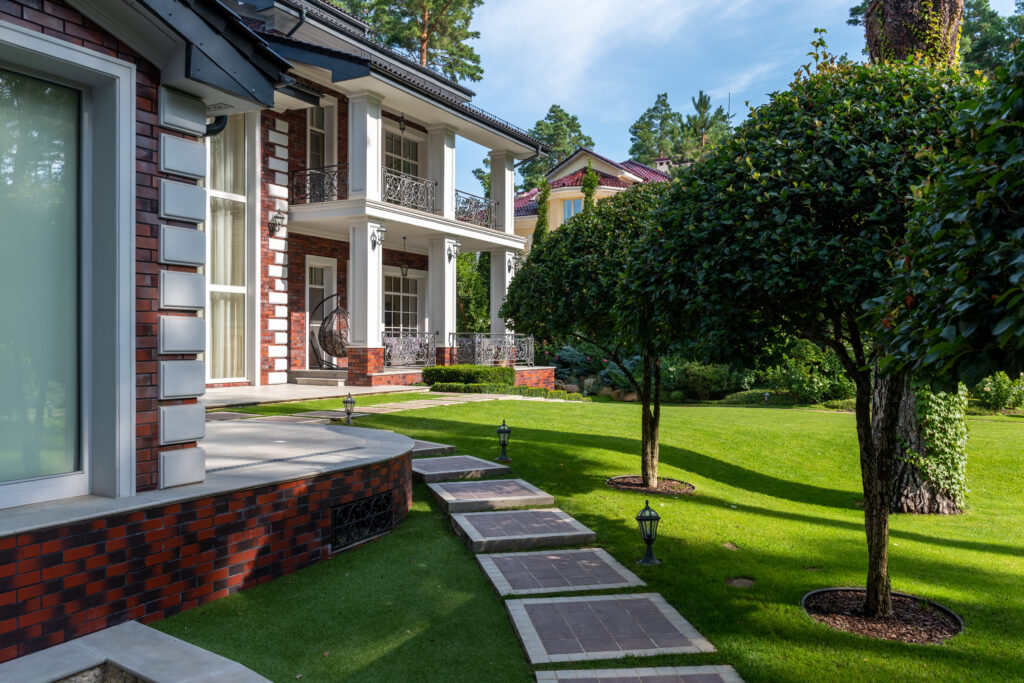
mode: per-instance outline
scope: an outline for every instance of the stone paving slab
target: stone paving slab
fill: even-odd
[[[401,408],[393,407],[400,404],[380,404],[376,405],[359,407],[359,412],[367,414],[385,414],[393,412],[397,412]]]
[[[270,415],[252,418],[252,422],[268,422],[291,423],[314,424],[327,424],[328,420],[319,418],[303,417],[295,415]]]
[[[522,479],[442,482],[428,484],[442,508],[447,514],[548,505],[554,505],[554,497]]]
[[[252,418],[255,416],[249,413],[245,413],[226,411],[219,412],[210,412],[206,413],[206,422],[212,422]]]
[[[454,454],[456,449],[454,445],[445,444],[421,440],[414,440],[414,447],[411,454],[413,458],[428,456]]]
[[[573,681],[577,683],[744,683],[733,667],[726,665],[706,665],[699,666],[657,667],[551,671],[537,671],[536,676],[537,683],[553,683],[563,681]]]
[[[525,595],[560,592],[602,590],[640,586],[646,584],[601,548],[587,549],[546,551],[517,553],[478,555],[477,560],[499,595]]]
[[[312,411],[293,414],[296,416],[314,418],[323,418],[337,420],[346,420],[346,413],[342,410],[322,410],[318,411]],[[368,414],[364,413],[353,412],[352,417],[355,418]]]
[[[412,463],[412,470],[414,479],[425,482],[449,481],[456,479],[477,479],[488,476],[506,474],[510,471],[508,466],[466,455],[457,455],[418,459]]]
[[[715,647],[657,593],[551,598],[532,598],[506,601],[506,606],[520,640],[531,664],[611,659],[629,656],[650,656],[666,654],[687,654],[715,651]]]
[[[451,516],[453,528],[460,537],[464,539],[473,552],[502,552],[587,544],[594,543],[597,534],[558,508],[547,509],[457,513]]]

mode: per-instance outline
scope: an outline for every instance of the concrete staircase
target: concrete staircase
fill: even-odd
[[[335,370],[314,369],[310,370],[288,370],[288,383],[302,385],[329,386],[345,386],[347,378],[347,370]]]

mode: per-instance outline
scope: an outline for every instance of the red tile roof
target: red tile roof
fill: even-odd
[[[582,185],[583,177],[587,170],[586,168],[582,168],[570,174],[557,179],[551,182],[551,188],[570,187],[578,187]],[[623,181],[616,177],[594,169],[599,179],[599,185],[605,187],[628,188],[631,184]]]
[[[631,173],[641,178],[645,183],[652,182],[663,182],[671,179],[668,175],[651,167],[631,159],[620,164],[620,166]]]

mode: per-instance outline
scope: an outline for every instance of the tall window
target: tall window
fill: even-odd
[[[325,124],[325,108],[318,106],[309,109],[308,167],[312,169],[324,168],[327,164],[325,150],[326,131]]]
[[[582,210],[582,199],[568,199],[563,201],[563,222],[567,221],[575,215],[580,213]]]
[[[394,276],[384,276],[384,334],[392,336],[398,336],[408,333],[415,333],[419,331],[419,296],[417,279]]]
[[[80,91],[0,68],[0,206],[4,215],[0,228],[0,290],[5,291],[0,308],[0,483],[70,473],[82,469],[80,454],[80,305],[79,256],[80,118],[81,104]]]
[[[245,168],[246,137],[243,115],[229,116],[228,126],[218,135],[208,138],[209,170],[207,222],[199,227],[208,233],[207,285],[209,298],[206,313],[208,323],[207,366],[210,380],[245,380],[246,278],[246,191]]]
[[[416,176],[420,176],[419,167],[419,142],[390,131],[385,131],[385,143],[384,166],[389,169]]]

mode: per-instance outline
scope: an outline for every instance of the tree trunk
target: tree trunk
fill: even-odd
[[[965,0],[872,0],[867,9],[864,20],[868,51],[872,62],[902,61],[913,55],[925,56],[938,62],[954,66],[959,63],[959,40]]]
[[[928,457],[927,448],[917,414],[917,400],[916,393],[908,377],[904,381],[903,397],[900,406],[898,421],[898,430],[900,437],[898,454],[893,463],[893,470],[890,486],[890,511],[894,513],[937,514],[957,514],[961,511],[952,496],[938,488],[924,476],[918,468],[908,460],[909,451]]]
[[[429,9],[426,3],[424,3],[421,18],[421,28],[419,36],[419,60],[421,66],[426,67],[427,63],[429,38],[430,38],[429,21]]]
[[[652,359],[646,351],[642,357],[642,388],[641,392],[642,412],[642,433],[641,437],[642,475],[644,487],[654,488],[658,487],[658,465],[659,449],[658,445],[660,408],[660,398],[655,392],[655,387],[660,393],[660,364],[657,358]]]

